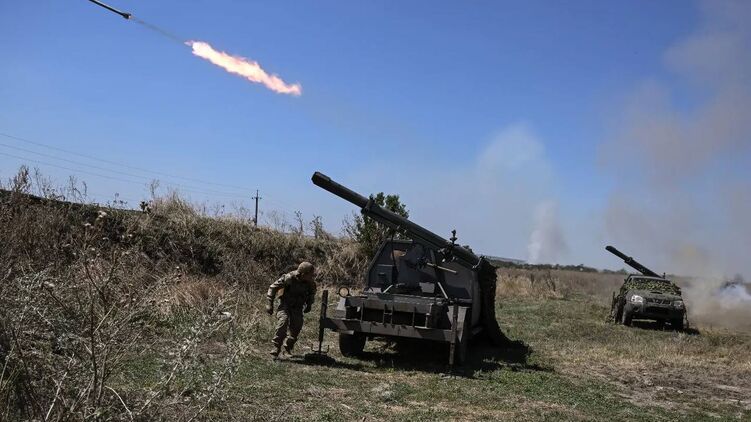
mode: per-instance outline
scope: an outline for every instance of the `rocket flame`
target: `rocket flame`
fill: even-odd
[[[236,74],[254,83],[260,83],[264,85],[269,89],[280,94],[288,94],[296,96],[300,96],[302,92],[302,88],[300,84],[287,84],[281,78],[276,75],[267,73],[257,62],[238,56],[234,56],[214,49],[208,43],[197,41],[188,41],[184,43],[192,48],[192,53],[197,56],[205,59],[231,73]]]

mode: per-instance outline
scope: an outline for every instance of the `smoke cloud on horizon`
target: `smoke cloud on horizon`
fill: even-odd
[[[365,193],[379,192],[398,193],[409,210],[411,219],[448,239],[451,229],[457,230],[460,243],[470,245],[476,253],[520,259],[528,259],[527,244],[536,225],[534,210],[545,204],[558,204],[555,186],[558,181],[543,142],[531,126],[524,123],[512,123],[499,129],[463,164],[454,164],[423,149],[411,151],[406,144],[395,159],[373,161],[345,178],[347,184]],[[541,251],[548,256],[563,256],[565,251],[553,251],[554,245],[540,244]],[[397,175],[393,177],[376,177],[372,175]],[[544,243],[549,237],[541,237]]]
[[[553,201],[545,201],[537,206],[535,213],[535,222],[534,229],[531,234],[528,246],[528,262],[532,264],[547,263],[558,263],[560,259],[568,252],[568,246],[564,237],[558,218],[558,204]]]

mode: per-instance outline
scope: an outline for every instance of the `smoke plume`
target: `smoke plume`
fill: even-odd
[[[257,62],[243,57],[230,55],[224,52],[215,50],[212,46],[205,42],[197,41],[187,41],[185,44],[191,47],[194,55],[205,59],[229,72],[240,76],[254,83],[261,83],[269,89],[277,93],[298,96],[303,92],[300,84],[288,84],[282,80],[279,76],[267,73]]]
[[[718,280],[713,280],[704,278],[691,283],[684,291],[683,295],[688,307],[690,322],[703,326],[718,327],[751,333],[751,286],[743,284],[727,284]]]
[[[620,113],[613,135],[604,150],[605,162],[617,181],[605,213],[605,225],[608,236],[616,245],[647,262],[656,264],[655,270],[694,276],[685,290],[690,317],[735,328],[741,320],[751,320],[751,307],[748,302],[730,298],[741,290],[724,290],[720,287],[729,274],[742,273],[751,274],[751,262],[747,258],[751,220],[748,215],[751,187],[748,183],[751,146],[751,54],[751,1],[703,2],[703,23],[697,31],[671,46],[664,54],[664,65],[673,79],[667,82],[656,79],[645,81],[633,91]]]
[[[746,305],[751,306],[751,294],[746,286],[742,284],[733,284],[735,285],[730,285],[720,290],[719,295],[723,303],[728,304],[733,304],[739,302]]]
[[[557,207],[557,203],[549,200],[538,205],[535,214],[534,229],[531,234],[528,246],[528,261],[533,264],[546,263],[557,263],[560,258],[569,250],[558,220]]]

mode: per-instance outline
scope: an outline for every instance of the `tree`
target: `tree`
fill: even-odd
[[[345,232],[359,243],[361,253],[369,257],[375,254],[380,243],[392,236],[391,230],[369,217],[356,214],[353,217],[354,222],[345,222]],[[383,192],[371,197],[376,204],[393,212],[398,215],[406,218],[410,217],[405,205],[400,200],[399,195],[385,195]],[[397,238],[401,237],[399,233],[392,233]]]

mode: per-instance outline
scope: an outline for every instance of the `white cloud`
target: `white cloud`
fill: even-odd
[[[547,176],[550,171],[545,155],[545,150],[543,145],[527,126],[523,124],[516,124],[506,128],[498,133],[480,155],[477,164],[477,169],[479,173],[489,177],[503,177],[504,174],[525,173],[532,171],[544,172],[543,176]]]

